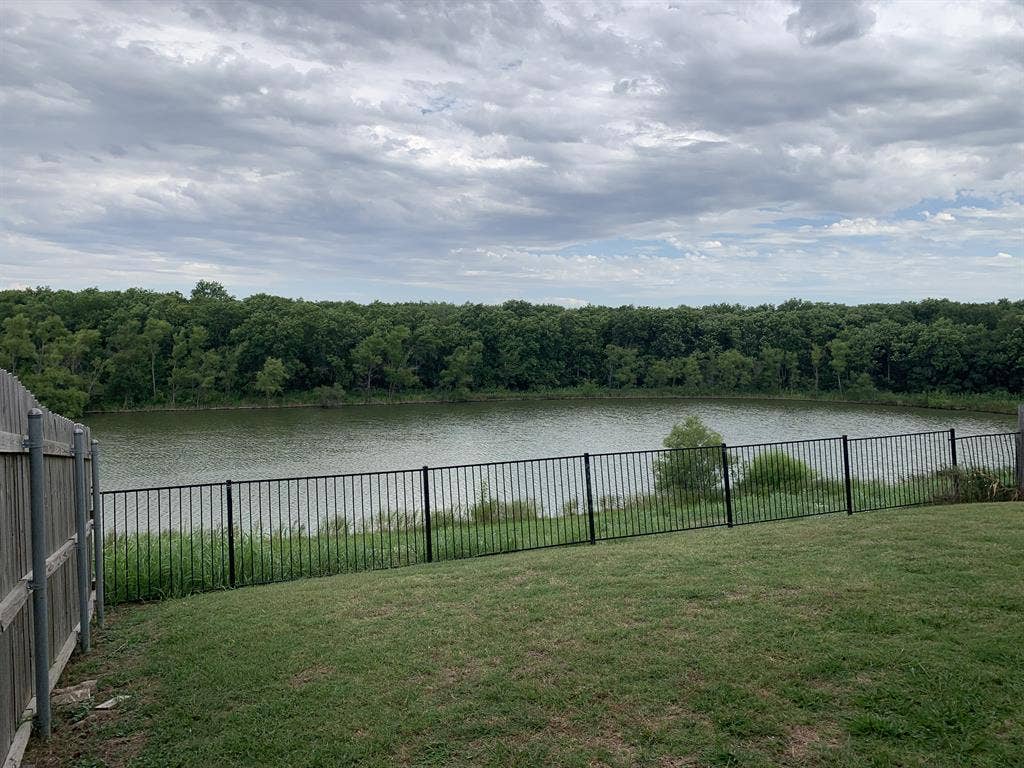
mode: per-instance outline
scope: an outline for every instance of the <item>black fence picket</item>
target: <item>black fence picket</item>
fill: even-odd
[[[964,437],[946,431],[863,438],[840,437],[770,443],[590,454],[390,471],[255,480],[104,491],[106,588],[108,602],[147,600],[216,589],[354,571],[369,570],[678,531],[919,505],[954,497],[960,472],[984,470],[1008,485],[1014,481],[1015,432]]]

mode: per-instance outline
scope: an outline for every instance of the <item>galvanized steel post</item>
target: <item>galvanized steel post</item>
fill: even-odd
[[[30,502],[31,522],[32,580],[30,586],[33,598],[33,632],[36,711],[36,724],[40,738],[49,739],[51,731],[51,718],[49,689],[49,627],[47,593],[47,549],[45,515],[45,475],[43,447],[42,411],[34,407],[28,414],[28,443],[30,462]]]
[[[104,559],[103,550],[105,526],[104,522],[102,498],[100,490],[99,469],[99,441],[94,439],[91,442],[91,456],[90,465],[92,481],[93,527],[94,557],[94,578],[96,594],[96,609],[99,625],[103,627],[105,620],[104,580]]]
[[[76,426],[74,430],[73,444],[74,464],[74,496],[76,523],[76,541],[75,545],[78,585],[78,600],[80,624],[79,639],[79,649],[83,652],[89,651],[91,643],[90,632],[89,599],[90,595],[89,562],[90,553],[88,548],[87,531],[86,488],[84,457],[85,451],[84,431],[81,426]]]

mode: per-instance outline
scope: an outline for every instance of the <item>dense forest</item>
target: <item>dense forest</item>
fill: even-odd
[[[791,300],[778,306],[713,305],[700,308],[597,307],[568,308],[511,301],[498,306],[476,304],[315,302],[260,294],[236,300],[218,283],[200,282],[188,296],[135,289],[124,291],[7,290],[0,293],[0,365],[13,371],[51,408],[75,417],[87,409],[207,405],[286,397],[330,404],[353,398],[408,397],[418,393],[459,400],[478,392],[658,388],[693,394],[826,392],[866,398],[877,392],[999,393],[1011,397],[1024,390],[1024,301],[966,304],[944,300],[852,306]]]

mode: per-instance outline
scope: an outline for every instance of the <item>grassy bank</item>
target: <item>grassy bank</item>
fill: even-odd
[[[168,404],[150,405],[127,409],[107,409],[88,411],[87,414],[159,411],[232,410],[275,408],[334,407],[360,405],[434,404],[458,402],[496,402],[500,401],[633,399],[657,397],[708,400],[738,400],[812,402],[827,402],[1015,414],[1021,398],[1005,392],[989,394],[953,394],[941,392],[912,393],[862,392],[853,395],[834,392],[756,392],[725,394],[710,392],[702,394],[680,388],[641,388],[619,389],[586,386],[580,387],[524,391],[499,390],[471,392],[456,398],[447,392],[429,391],[397,394],[390,397],[385,393],[373,393],[369,397],[357,392],[335,393],[321,396],[314,392],[292,393],[269,402],[264,399],[244,399],[225,401],[215,401],[199,406],[194,405],[173,407]]]
[[[572,551],[555,550],[343,576],[211,594],[114,610],[91,655],[71,663],[66,682],[99,677],[101,698],[124,693],[132,698],[108,714],[74,707],[58,711],[54,741],[31,746],[26,761],[40,768],[56,766],[536,766],[1012,766],[1024,749],[1024,590],[1018,569],[1024,544],[1024,503],[934,507],[636,539]]]
[[[201,528],[108,535],[105,541],[106,598],[109,603],[158,599],[226,588],[230,585],[230,546],[235,548],[235,585],[258,584],[315,576],[407,566],[427,562],[427,537],[421,514],[400,512],[374,519],[363,519],[354,530],[343,518],[319,519],[301,503],[291,515],[268,517],[265,528],[257,521],[235,529],[230,538],[226,527],[206,525]],[[432,559],[439,561],[589,542],[589,521],[584,498],[574,498],[557,516],[540,515],[538,502],[529,497],[508,503],[493,498],[468,506],[433,510],[431,528]],[[723,492],[719,489],[693,497],[668,492],[637,496],[602,496],[595,499],[594,532],[597,541],[641,535],[726,526],[729,522]],[[732,493],[733,524],[739,525],[846,511],[844,482],[819,478],[789,489],[748,488],[740,482]],[[854,480],[850,486],[854,511],[947,501],[955,494],[953,479],[947,471],[922,475],[897,483]],[[1013,471],[1005,469],[998,474],[981,473],[981,483],[1008,481]],[[985,487],[972,494],[974,500],[994,498]]]

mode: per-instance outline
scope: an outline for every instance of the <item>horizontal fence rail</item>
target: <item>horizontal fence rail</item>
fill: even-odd
[[[964,471],[983,472],[1010,486],[1015,476],[1017,433],[959,437],[953,430],[866,438],[839,437],[770,443],[592,454],[402,470],[290,478],[248,480],[103,492],[107,602],[145,600],[235,586],[559,546],[577,545],[650,534],[912,506],[956,498]]]

